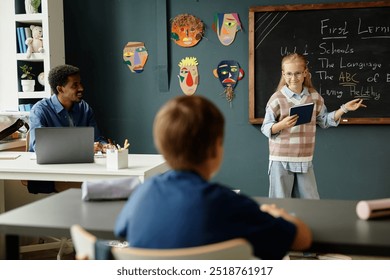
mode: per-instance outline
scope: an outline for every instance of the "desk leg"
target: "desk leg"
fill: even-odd
[[[19,236],[15,235],[6,235],[5,239],[6,243],[6,259],[11,260],[15,260],[20,259],[19,240]]]

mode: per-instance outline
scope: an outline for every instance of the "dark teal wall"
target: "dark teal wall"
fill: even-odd
[[[221,109],[226,119],[225,158],[220,171],[215,179],[240,189],[246,194],[267,196],[268,192],[268,142],[259,129],[248,122],[248,75],[238,83],[232,109],[220,94],[223,90],[218,80],[212,75],[212,71],[222,59],[236,59],[248,74],[248,11],[250,6],[307,3],[345,2],[343,1],[301,1],[207,0],[167,0],[167,19],[163,24],[159,18],[161,12],[156,8],[165,0],[117,0],[107,1],[85,0],[64,0],[65,41],[66,45],[66,62],[81,67],[86,99],[95,109],[101,129],[106,136],[120,142],[128,137],[132,145],[130,153],[155,153],[152,137],[152,124],[154,115],[160,106],[170,98],[182,94],[177,79],[179,60],[186,56],[195,56],[199,60],[200,83],[196,94],[207,96]],[[390,196],[390,147],[388,143],[390,138],[390,126],[362,125],[342,126],[325,130],[318,129],[314,165],[321,197],[332,199],[368,199]],[[191,13],[202,19],[206,25],[205,38],[194,48],[181,48],[168,40],[169,92],[159,92],[158,67],[158,48],[161,41],[157,42],[157,27],[166,24],[169,31],[169,19],[181,13]],[[228,47],[221,45],[211,27],[214,12],[238,12],[244,28],[243,32],[238,32],[234,43]],[[143,74],[132,74],[122,62],[122,50],[127,41],[143,41],[149,51],[149,58]],[[275,63],[280,64],[279,58]]]

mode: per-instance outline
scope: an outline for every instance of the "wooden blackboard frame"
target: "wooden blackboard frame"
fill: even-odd
[[[256,89],[255,85],[256,81],[255,74],[255,59],[256,53],[255,46],[255,14],[258,12],[267,12],[292,11],[301,11],[331,9],[344,9],[365,8],[386,7],[390,7],[390,1],[377,1],[375,2],[346,2],[340,3],[318,4],[278,5],[280,6],[257,6],[249,8],[249,122],[253,124],[262,124],[264,116],[256,115]],[[390,117],[364,117],[354,118],[348,117],[350,118],[342,118],[340,124],[390,124]],[[260,104],[265,107],[267,104]]]

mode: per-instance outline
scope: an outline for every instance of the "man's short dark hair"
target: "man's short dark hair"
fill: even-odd
[[[64,64],[66,65],[63,65],[57,66],[51,69],[48,76],[48,81],[52,90],[54,94],[58,95],[57,86],[65,86],[68,80],[68,76],[80,74],[80,69],[77,67],[70,65]]]

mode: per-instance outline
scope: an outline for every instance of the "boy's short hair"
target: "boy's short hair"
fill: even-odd
[[[216,143],[219,138],[223,138],[224,132],[224,118],[222,114],[216,106],[204,97],[198,96],[180,96],[170,100],[160,109],[155,118],[153,128],[154,141],[156,146],[159,151],[165,158],[170,166],[174,169],[189,170],[193,167],[203,163],[206,160],[213,155]]]
[[[54,94],[58,95],[57,86],[65,86],[67,82],[69,76],[73,75],[80,74],[80,69],[77,67],[70,65],[64,64],[66,65],[60,65],[55,67],[51,69],[48,75],[48,81],[52,90]]]

